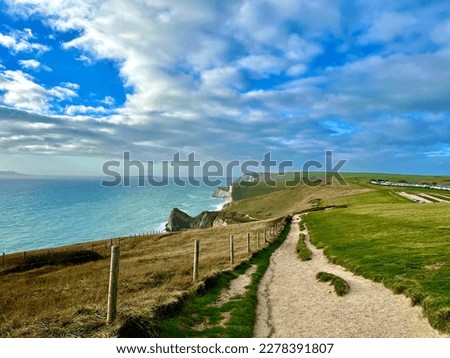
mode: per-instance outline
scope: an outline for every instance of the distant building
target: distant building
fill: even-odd
[[[433,184],[419,183],[398,182],[394,182],[378,179],[379,180],[372,179],[371,181],[370,179],[370,184],[377,185],[389,186],[404,187],[425,188],[440,190],[445,190],[450,191],[450,186]]]

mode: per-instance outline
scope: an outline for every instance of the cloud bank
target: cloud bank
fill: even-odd
[[[5,154],[60,155],[111,157],[130,151],[143,159],[164,159],[176,151],[187,152],[194,151],[204,159],[226,160],[257,157],[270,150],[281,159],[306,159],[320,155],[328,149],[349,160],[349,169],[366,170],[448,172],[450,122],[450,6],[444,2],[403,0],[398,2],[336,1],[244,1],[222,2],[200,1],[136,1],[16,0],[7,2],[10,16],[35,19],[56,34],[66,35],[59,49],[74,56],[81,66],[95,66],[103,61],[113,61],[126,94],[124,104],[111,97],[95,102],[80,97],[81,88],[75,83],[50,83],[39,77],[53,69],[38,58],[53,49],[47,42],[38,43],[33,29],[16,29],[0,35],[0,46],[18,56],[27,54],[25,59],[18,59],[21,69],[0,68],[0,151]]]

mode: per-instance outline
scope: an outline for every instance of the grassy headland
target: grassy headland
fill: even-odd
[[[399,180],[405,179],[411,182],[449,183],[449,177],[408,176],[387,174],[343,173],[349,185],[342,186],[336,183],[330,185],[306,186],[300,183],[286,187],[281,179],[272,187],[264,187],[264,182],[252,187],[242,187],[238,192],[233,187],[233,203],[224,210],[231,213],[243,212],[256,221],[238,223],[227,226],[162,235],[147,236],[122,242],[120,269],[118,320],[115,325],[105,326],[106,302],[109,262],[109,251],[101,241],[82,248],[90,252],[89,259],[72,257],[73,262],[66,262],[64,250],[41,251],[39,255],[48,255],[47,259],[33,260],[27,255],[24,268],[22,255],[10,255],[0,273],[0,337],[103,337],[116,335],[126,327],[141,325],[152,331],[153,319],[161,310],[170,311],[179,306],[180,298],[186,299],[187,293],[201,286],[192,284],[192,252],[194,239],[201,240],[200,281],[210,282],[209,278],[230,269],[228,251],[230,234],[234,235],[236,266],[251,258],[246,249],[246,233],[267,228],[271,220],[307,209],[332,205],[346,205],[348,208],[310,213],[304,217],[310,231],[312,241],[316,246],[325,248],[325,254],[333,261],[359,274],[382,283],[396,292],[403,292],[417,304],[422,304],[432,325],[443,331],[449,332],[450,312],[450,225],[450,203],[417,204],[395,193],[400,190],[415,192],[414,188],[403,189],[369,184],[370,179]],[[215,292],[246,266],[239,266],[237,273],[228,272],[210,292]],[[245,336],[240,327],[215,336]],[[190,329],[181,327],[178,333],[192,336]],[[429,189],[420,192],[442,195],[447,193]],[[213,322],[217,318],[218,310],[208,318],[204,318]],[[206,330],[204,336],[214,332]]]

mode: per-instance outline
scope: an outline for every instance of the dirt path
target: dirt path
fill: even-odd
[[[424,317],[420,307],[412,307],[409,299],[402,295],[395,295],[382,285],[355,275],[339,266],[330,264],[321,251],[312,246],[307,235],[306,243],[313,253],[313,260],[304,262],[297,257],[295,250],[299,234],[299,216],[295,216],[287,239],[279,249],[272,255],[270,265],[258,289],[257,318],[254,331],[254,337],[399,337],[445,337],[432,328]],[[320,270],[336,274],[346,280],[350,286],[350,293],[343,297],[337,297],[332,286],[317,281],[315,277]]]
[[[250,268],[245,271],[245,273],[239,276],[230,282],[230,286],[222,291],[219,300],[213,306],[221,306],[228,302],[234,298],[242,296],[246,293],[248,287],[251,283],[251,277],[254,272],[256,272],[257,266],[253,264]]]
[[[448,200],[445,200],[439,197],[433,196],[425,193],[421,193],[420,196],[433,200],[434,200],[441,203],[448,203]]]
[[[428,204],[433,202],[431,201],[426,199],[426,198],[413,194],[402,192],[396,192],[400,195],[412,201],[414,201],[420,203],[424,203]]]

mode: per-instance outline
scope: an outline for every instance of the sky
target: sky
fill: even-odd
[[[122,158],[126,150],[135,160],[152,161],[170,160],[177,151],[184,157],[193,152],[200,161],[262,160],[267,151],[277,160],[292,160],[299,169],[306,160],[325,160],[325,150],[333,151],[334,161],[348,160],[342,170],[353,171],[435,174],[450,174],[450,2],[426,0],[371,1],[323,0],[198,1],[122,0],[0,0],[0,169],[35,174],[98,175],[105,161]]]

